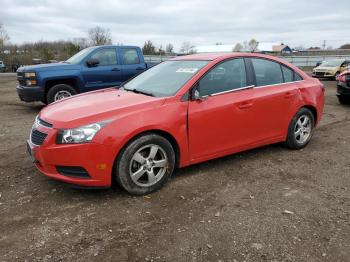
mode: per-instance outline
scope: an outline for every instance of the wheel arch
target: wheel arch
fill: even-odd
[[[306,105],[302,106],[299,110],[302,108],[305,108],[309,110],[310,110],[313,115],[315,123],[315,127],[317,125],[318,119],[318,115],[317,108],[315,106],[311,105]]]
[[[119,151],[116,155],[115,157],[114,164],[115,166],[116,161],[125,148],[131,143],[135,140],[142,136],[149,134],[156,134],[163,137],[169,141],[173,148],[175,153],[175,168],[178,168],[180,165],[180,147],[178,142],[174,136],[170,133],[167,131],[160,129],[152,129],[148,130],[144,130],[136,134],[134,134],[124,142]],[[113,168],[113,173],[115,169],[116,168]]]
[[[45,82],[45,96],[46,96],[49,89],[56,85],[61,84],[66,84],[71,86],[78,92],[76,93],[80,93],[80,91],[78,87],[78,80],[74,78],[63,78],[61,79],[50,79]]]

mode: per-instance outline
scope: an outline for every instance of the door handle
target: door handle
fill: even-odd
[[[113,68],[112,71],[122,71],[118,68]]]
[[[240,103],[238,106],[239,109],[247,109],[252,107],[253,105],[252,101],[247,101]]]
[[[137,67],[136,70],[143,70],[145,69],[141,67]]]
[[[292,92],[286,92],[284,96],[284,98],[288,99],[289,98],[293,97],[294,95],[294,93]]]

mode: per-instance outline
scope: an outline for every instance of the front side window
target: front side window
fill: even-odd
[[[240,58],[226,61],[217,65],[212,69],[199,81],[198,85],[199,91],[201,96],[205,96],[227,91],[245,87],[247,86],[246,73],[244,59]]]
[[[125,84],[122,88],[132,91],[144,92],[157,97],[165,97],[170,96],[176,94],[185,83],[189,80],[203,67],[208,64],[208,61],[167,61],[159,64],[153,67],[142,73]]]
[[[255,73],[256,82],[256,86],[261,86],[272,85],[282,83],[284,82],[281,68],[280,64],[269,60],[253,58],[252,61]]]
[[[93,58],[99,60],[99,66],[111,65],[115,65],[117,64],[117,60],[116,51],[115,49],[110,48],[108,49],[103,49],[99,50],[92,55],[91,58]]]
[[[140,62],[138,53],[136,49],[134,48],[123,48],[122,51],[124,64],[128,65],[133,64],[139,64]]]

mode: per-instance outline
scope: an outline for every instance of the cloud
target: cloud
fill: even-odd
[[[196,45],[206,45],[221,42],[225,44],[230,44],[254,38],[261,42],[284,42],[293,46],[300,45],[311,46],[322,45],[323,40],[327,40],[327,44],[336,47],[349,41],[350,29],[350,17],[347,12],[350,8],[350,0],[338,0],[331,5],[329,1],[321,0],[316,1],[288,0],[250,0],[219,0],[215,1],[201,0],[182,0],[172,1],[150,0],[144,1],[138,0],[130,1],[122,0],[88,1],[78,0],[74,1],[64,0],[57,1],[33,0],[0,0],[0,20],[8,31],[12,42],[19,43],[41,40],[63,40],[86,36],[87,30],[97,25],[110,29],[114,43],[134,44],[142,46],[145,40],[151,39],[156,45],[173,43],[178,49],[183,41],[189,41]]]

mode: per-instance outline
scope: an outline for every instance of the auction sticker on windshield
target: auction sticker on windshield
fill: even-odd
[[[175,71],[178,73],[189,73],[194,74],[197,70],[198,72],[198,68],[180,68]]]

